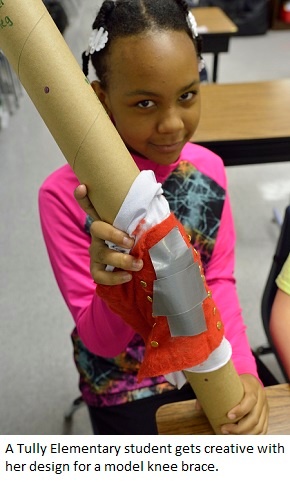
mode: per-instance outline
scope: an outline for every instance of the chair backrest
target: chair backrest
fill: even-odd
[[[271,311],[273,303],[277,290],[277,286],[275,281],[283,266],[290,251],[290,205],[285,209],[284,219],[282,224],[280,233],[272,263],[265,287],[263,293],[261,307],[261,313],[264,329],[270,345],[277,359],[284,376],[287,378],[282,364],[277,353],[270,334],[269,328]]]

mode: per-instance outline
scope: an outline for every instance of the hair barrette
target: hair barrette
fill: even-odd
[[[192,33],[193,37],[194,38],[198,37],[198,34],[197,23],[195,18],[191,11],[189,11],[187,15],[187,23]]]
[[[108,32],[102,27],[98,28],[100,29],[94,29],[90,35],[88,47],[85,53],[86,53],[87,56],[99,51],[103,49],[105,46],[108,40]]]

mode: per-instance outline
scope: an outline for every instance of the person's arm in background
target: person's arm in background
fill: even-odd
[[[290,255],[289,255],[276,281],[278,287],[272,307],[270,319],[270,334],[282,364],[289,380],[290,380]]]

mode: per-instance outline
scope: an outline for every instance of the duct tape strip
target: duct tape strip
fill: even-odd
[[[172,336],[191,336],[199,334],[203,332],[207,329],[201,302],[206,298],[207,294],[200,272],[198,263],[194,262],[191,248],[188,248],[178,229],[174,228],[162,240],[149,250],[150,257],[156,273],[157,278],[154,282],[153,287],[153,316],[166,316],[168,321],[170,331]]]

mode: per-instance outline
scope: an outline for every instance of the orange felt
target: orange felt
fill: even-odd
[[[145,343],[145,355],[139,371],[139,379],[161,375],[195,366],[205,361],[208,357],[221,343],[224,333],[223,326],[219,312],[210,293],[208,297],[203,301],[203,309],[208,330],[196,336],[187,336],[171,337],[166,316],[152,317],[152,309],[153,287],[153,281],[157,278],[150,258],[148,250],[169,233],[174,227],[178,227],[188,247],[192,249],[194,260],[201,265],[200,254],[191,246],[185,229],[172,213],[168,218],[144,233],[131,252],[135,257],[143,259],[144,265],[140,272],[132,272],[133,278],[129,283],[115,286],[98,285],[97,290],[98,295],[105,300],[109,307],[123,318],[135,331],[141,335]],[[205,290],[209,291],[205,281]],[[201,276],[203,271],[201,266]]]

